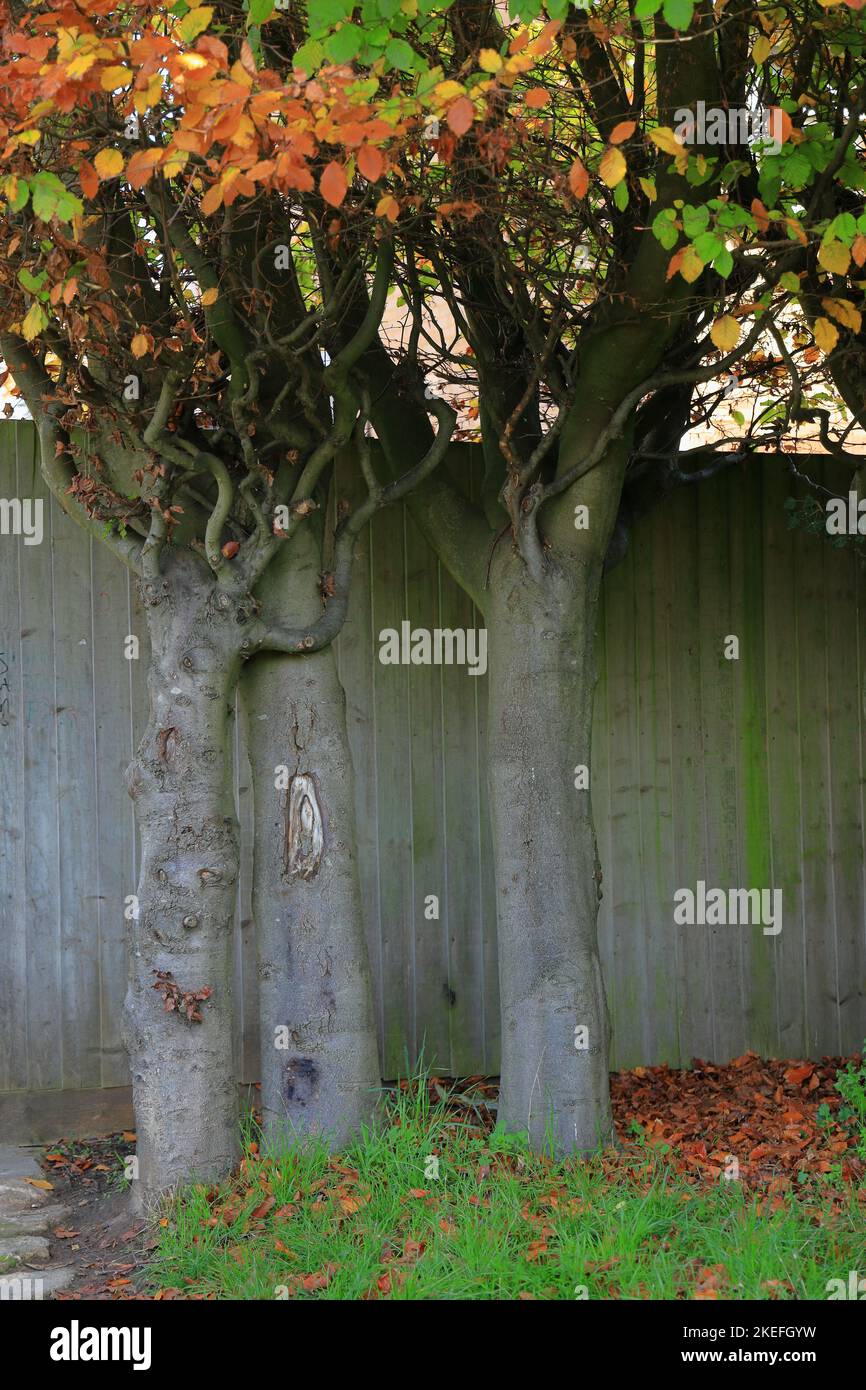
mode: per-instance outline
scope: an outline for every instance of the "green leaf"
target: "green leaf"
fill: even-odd
[[[364,42],[364,33],[356,24],[345,24],[325,41],[324,49],[327,54],[333,61],[339,64],[348,63],[359,54]]]
[[[43,221],[49,222],[54,215],[67,223],[73,216],[84,213],[83,203],[66,189],[64,185],[56,175],[46,171],[42,171],[32,176],[31,187],[34,213]]]
[[[38,276],[34,276],[25,266],[19,271],[18,278],[19,282],[26,290],[32,294],[39,294],[46,279],[46,271],[41,271]]]
[[[635,11],[635,17],[639,20],[651,18],[661,7],[662,0],[637,0]]]
[[[652,224],[652,231],[656,238],[666,250],[671,250],[678,240],[678,231],[674,224],[675,214],[672,209],[662,209],[656,216]]]
[[[318,39],[310,39],[295,52],[292,62],[294,67],[303,70],[309,77],[317,72],[322,63],[324,56],[323,44]]]
[[[733,268],[733,258],[729,250],[724,245],[713,259],[712,264],[717,273],[725,279],[729,276]]]
[[[391,66],[403,71],[410,71],[416,66],[416,56],[410,45],[404,39],[392,39],[387,45],[385,52],[386,59]]]
[[[260,25],[270,19],[274,12],[275,8],[274,0],[250,0],[249,7],[248,22],[248,26],[255,25]]]
[[[614,193],[614,201],[616,206],[619,211],[625,211],[629,201],[629,196],[627,183],[627,179],[623,179],[615,186]]]
[[[694,12],[694,5],[693,0],[664,0],[663,7],[664,19],[671,27],[680,31],[687,30],[691,24]]]

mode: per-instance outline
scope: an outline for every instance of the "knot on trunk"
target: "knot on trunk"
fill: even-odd
[[[311,880],[319,870],[324,850],[324,835],[322,815],[314,779],[308,774],[298,774],[293,777],[288,790],[286,839],[284,869],[284,876],[289,879],[299,878]]]

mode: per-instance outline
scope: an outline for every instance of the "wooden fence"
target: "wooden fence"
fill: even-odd
[[[749,1048],[784,1057],[853,1051],[866,1034],[866,870],[863,797],[866,637],[863,565],[853,553],[786,526],[787,477],[777,464],[757,463],[675,496],[637,529],[628,557],[605,582],[592,789],[605,877],[600,929],[613,1023],[616,1066],[730,1058]],[[116,560],[49,502],[39,474],[32,425],[0,425],[0,498],[45,498],[45,541],[0,534],[0,1092],[93,1091],[127,1084],[119,1018],[125,983],[124,898],[135,891],[138,846],[122,777],[145,714],[146,629],[132,583]],[[351,617],[337,647],[357,776],[359,852],[385,1075],[394,1075],[426,1038],[426,1056],[450,1073],[496,1072],[498,1054],[495,929],[484,754],[485,683],[460,668],[385,666],[378,661],[378,633],[409,618],[416,627],[480,626],[472,606],[438,564],[404,510],[382,513],[360,547]],[[244,1081],[256,1078],[255,928],[250,916],[250,779],[243,748],[236,741],[237,797],[244,842],[236,937],[238,1073]],[[710,886],[777,887],[783,891],[783,929],[776,937],[753,927],[675,926],[672,895],[702,879]],[[139,662],[122,656],[127,633],[143,639]],[[440,920],[425,919],[424,898],[439,896]],[[739,659],[725,659],[724,640],[739,637]]]

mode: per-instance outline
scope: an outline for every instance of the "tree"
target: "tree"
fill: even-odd
[[[845,456],[849,427],[862,411],[863,124],[863,20],[857,4],[696,5],[686,0],[603,0],[589,11],[560,0],[520,0],[512,20],[486,2],[311,0],[306,10],[252,0],[245,12],[226,5],[59,3],[6,13],[0,86],[6,143],[1,193],[8,205],[2,351],[41,426],[44,468],[67,508],[102,529],[121,558],[141,569],[154,632],[153,717],[135,778],[145,850],[131,1018],[142,1122],[162,1134],[157,1101],[171,1094],[179,1057],[197,1071],[193,1113],[157,1141],[160,1178],[197,1166],[190,1131],[205,1123],[204,1097],[225,1096],[205,1146],[211,1171],[224,1166],[231,1133],[225,1029],[210,1061],[198,1040],[224,997],[225,934],[236,845],[225,792],[225,706],[243,661],[263,650],[310,652],[334,636],[348,598],[352,540],[375,507],[406,493],[421,527],[481,610],[490,633],[490,763],[503,1025],[503,1123],[565,1149],[587,1150],[610,1138],[607,1017],[596,940],[600,869],[591,812],[590,751],[597,601],[603,570],[623,552],[632,520],[672,488],[795,444],[810,418],[828,451]],[[323,612],[286,632],[282,600],[265,594],[278,549],[301,577],[312,562],[305,518],[322,509],[333,456],[350,445],[368,500],[341,521],[325,571]],[[484,506],[475,508],[437,465],[452,438],[455,414],[445,400],[477,400],[480,432],[450,452],[479,449],[485,466]],[[267,809],[259,826],[262,911],[269,913],[285,846]],[[167,1004],[204,1015],[186,1034],[167,1033],[149,985],[181,952],[185,977],[155,981]],[[295,866],[315,851],[316,805],[299,785]],[[686,431],[722,416],[723,438],[682,450]],[[727,396],[732,371],[761,404],[748,418]],[[405,303],[405,333],[383,331],[389,289]],[[193,831],[180,844],[155,811],[169,802]],[[162,1080],[143,1064],[156,1030],[165,1041]],[[256,721],[260,778],[275,756],[263,721]],[[79,456],[73,426],[86,426],[96,463]],[[275,665],[252,698],[274,700]],[[124,401],[123,384],[135,375],[139,398]]]
[[[290,70],[297,20],[281,20],[272,68],[245,16],[230,8],[59,3],[4,7],[0,108],[5,143],[0,190],[6,205],[0,346],[9,372],[38,426],[43,474],[64,510],[103,541],[139,578],[151,636],[150,721],[128,776],[143,855],[130,926],[130,982],[125,1011],[139,1145],[141,1197],[193,1176],[210,1179],[229,1171],[237,1145],[237,1107],[231,1043],[231,936],[239,855],[227,743],[233,697],[242,665],[264,651],[306,656],[326,648],[345,618],[355,537],[376,509],[400,497],[440,461],[455,414],[443,400],[429,401],[439,431],[424,460],[384,487],[366,469],[367,494],[330,535],[327,567],[309,519],[325,508],[335,455],[368,420],[352,369],[376,333],[389,287],[393,254],[387,221],[364,209],[365,192],[379,167],[376,141],[391,134],[340,72],[323,84],[306,84]],[[347,890],[340,948],[353,967],[350,994],[361,1044],[340,1054],[344,1119],[354,1124],[371,1113],[379,1078],[357,890]],[[337,242],[347,178],[328,150],[337,137],[359,144],[369,177],[359,177],[361,207],[339,277],[330,278],[328,244]],[[328,359],[319,348],[324,331],[363,284],[370,294],[363,320]],[[346,791],[337,776],[321,793],[345,817]],[[265,784],[275,807],[279,798],[272,769]],[[297,808],[304,835],[311,805]],[[286,1075],[307,1065],[287,1056]],[[311,603],[310,571],[322,574]]]
[[[399,352],[382,337],[361,355],[384,457],[396,469],[429,447],[429,427],[418,405],[424,381],[477,402],[485,472],[484,507],[473,507],[441,471],[416,490],[408,504],[433,546],[482,611],[490,639],[489,763],[496,876],[503,1050],[500,1120],[564,1150],[589,1150],[613,1136],[608,1093],[609,1026],[595,934],[602,879],[591,812],[591,733],[597,603],[603,571],[623,554],[633,520],[672,489],[775,453],[791,457],[804,427],[817,425],[824,450],[858,465],[845,440],[863,417],[863,266],[866,261],[863,18],[859,3],[693,4],[691,0],[605,0],[591,9],[521,0],[511,22],[492,4],[456,0],[421,21],[405,6],[392,18],[423,72],[414,89],[419,120],[404,145],[396,198],[397,271],[413,327]],[[368,18],[357,52],[374,69],[393,50]],[[688,430],[712,425],[721,436],[683,448]],[[343,325],[362,321],[363,295]]]

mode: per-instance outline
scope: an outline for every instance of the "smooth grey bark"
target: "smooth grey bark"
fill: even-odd
[[[275,1144],[315,1132],[340,1147],[374,1118],[381,1086],[371,980],[356,859],[353,772],[347,730],[345,700],[331,647],[302,657],[263,653],[245,668],[241,685],[254,790],[255,847],[253,901],[257,935],[260,1010],[262,1111],[266,1138]],[[290,551],[279,556],[263,590],[264,603],[288,583],[301,620],[312,621],[322,606],[318,583],[322,557],[312,529],[298,534]]]
[[[610,1027],[597,942],[600,872],[589,791],[575,788],[575,768],[590,765],[595,667],[595,634],[602,563],[570,557],[567,570],[548,557],[540,583],[517,556],[507,547],[492,569],[487,614],[489,665],[488,765],[496,887],[502,1042],[500,1120],[507,1130],[527,1131],[535,1149],[550,1144],[556,1152],[590,1151],[614,1141],[609,1089]]]
[[[218,1179],[230,1170],[238,1152],[237,1089],[232,1048],[233,929],[239,849],[229,758],[231,709],[249,613],[217,584],[202,585],[202,565],[189,554],[176,553],[167,561],[161,579],[142,586],[153,649],[148,679],[150,706],[148,726],[126,777],[141,838],[141,866],[129,943],[129,984],[124,1013],[124,1033],[131,1064],[138,1143],[139,1179],[133,1190],[140,1204],[180,1181]],[[183,1006],[166,1012],[172,982],[182,994],[212,991],[197,1007],[201,1022],[189,1019]]]

